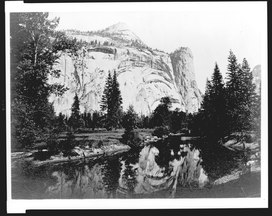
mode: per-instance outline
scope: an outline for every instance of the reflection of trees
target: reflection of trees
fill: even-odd
[[[133,193],[134,189],[135,186],[137,182],[136,179],[136,171],[131,164],[130,164],[126,162],[125,165],[125,169],[123,177],[125,178],[126,182],[126,183],[128,190],[129,193]]]
[[[201,152],[201,156],[203,160],[202,165],[205,170],[210,178],[215,179],[223,176],[230,173],[230,172],[236,168],[237,168],[238,164],[236,158],[240,155],[222,146],[209,144],[208,146],[206,143],[205,148],[203,148]]]
[[[214,170],[219,170],[218,165],[215,161],[221,162],[220,168],[226,165],[221,161],[225,161],[226,153],[224,152],[217,155],[212,155],[214,151],[202,150],[200,155],[199,150],[187,145],[181,145],[180,141],[166,140],[168,141],[145,146],[140,152],[135,150],[127,152],[121,156],[116,156],[105,158],[101,160],[91,160],[88,164],[84,163],[72,163],[62,164],[51,167],[41,167],[37,170],[30,167],[26,170],[22,170],[25,176],[34,176],[35,180],[41,178],[41,182],[46,184],[40,185],[40,189],[33,189],[33,194],[38,191],[42,191],[44,185],[45,198],[116,198],[118,188],[118,196],[124,194],[128,197],[134,197],[138,194],[149,194],[163,190],[168,191],[174,190],[179,186],[194,186],[204,185],[206,180],[206,176],[201,164],[203,164],[205,170],[214,174]],[[30,189],[35,188],[33,184]],[[201,156],[204,160],[202,163]]]
[[[122,160],[126,161],[128,163],[134,164],[138,163],[139,159],[139,152],[140,154],[139,150],[131,150],[126,153],[128,154],[125,154],[122,158]]]
[[[178,154],[178,153],[180,150],[180,143],[181,145],[180,137],[168,137],[168,138],[163,140],[159,140],[155,145],[155,146],[159,151],[158,157],[157,155],[155,158],[156,162],[160,167],[164,167],[167,173],[169,174],[171,171],[171,167],[169,166],[169,162],[175,160],[173,159],[180,160],[181,155],[182,156],[184,156],[187,154]],[[172,155],[171,153],[172,151]]]
[[[112,194],[113,199],[114,198],[116,197],[116,191],[118,187],[119,183],[118,182],[120,176],[121,164],[119,161],[119,159],[116,155],[115,157],[111,157],[106,160],[105,161],[103,165],[102,171],[103,173],[103,178],[102,176],[104,187],[105,185],[105,190],[107,191],[107,195],[109,199],[110,198]]]
[[[103,184],[101,167],[98,163],[88,164],[80,163],[82,164],[66,164],[65,166],[56,168],[54,172],[52,172],[52,176],[54,176],[57,182],[53,185],[48,187],[47,192],[47,196],[50,198],[105,198],[105,192]]]
[[[136,174],[137,169],[133,166],[138,163],[139,159],[139,151],[135,150],[131,150],[133,151],[130,151],[122,157],[122,159],[124,162],[125,168],[123,172],[122,179],[122,180],[124,184],[127,188],[127,192],[128,192],[130,196],[133,196],[135,185],[136,187],[137,181],[136,177],[137,173]]]

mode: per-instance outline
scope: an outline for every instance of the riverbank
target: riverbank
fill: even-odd
[[[128,145],[122,144],[120,141],[124,132],[125,131],[121,129],[111,131],[103,131],[78,133],[74,134],[74,138],[75,146],[71,151],[72,154],[70,156],[64,157],[62,152],[58,153],[60,154],[51,155],[47,157],[46,154],[50,154],[48,151],[46,144],[43,145],[44,147],[38,150],[35,145],[30,149],[26,149],[23,151],[16,151],[11,153],[11,158],[13,162],[20,159],[30,162],[34,165],[38,166],[46,164],[56,164],[60,163],[71,162],[80,160],[84,161],[85,160],[95,159],[99,157],[109,156],[125,152],[131,149]],[[148,129],[138,129],[136,130],[142,138],[143,141],[146,140],[146,137],[150,137],[152,130]],[[65,140],[67,135],[66,133],[62,133],[57,140]],[[36,154],[45,155],[46,159],[39,159]]]
[[[151,159],[155,164],[160,164],[156,167],[160,170],[163,162],[167,167],[170,160],[173,161],[173,157],[180,157],[179,149],[179,139],[184,143],[189,143],[189,147],[197,146],[201,154],[199,159],[200,163],[195,164],[199,154],[191,154],[187,153],[189,158],[186,163],[203,169],[209,180],[205,185],[200,187],[193,181],[176,187],[159,190],[145,194],[136,193],[132,196],[135,198],[215,198],[248,197],[260,197],[260,177],[261,171],[257,156],[260,149],[256,149],[257,143],[246,143],[246,161],[244,158],[242,144],[229,139],[224,143],[213,145],[209,145],[196,137],[185,137],[185,141],[178,135],[172,135],[160,138],[153,136],[145,131],[141,131],[144,132],[142,146],[148,145],[157,147],[162,154],[157,155],[152,159],[150,153],[146,152],[148,156],[143,160],[149,164]],[[33,150],[26,152],[15,152],[11,154],[13,166],[20,170],[20,166],[27,168],[25,171],[28,175],[22,177],[27,179],[25,184],[29,184],[28,176],[45,173],[38,171],[42,169],[49,173],[41,177],[41,182],[57,170],[65,178],[68,173],[72,174],[74,181],[77,182],[78,175],[87,181],[94,181],[89,178],[95,173],[99,173],[99,179],[104,179],[99,182],[103,185],[114,179],[116,186],[119,180],[125,178],[124,182],[129,182],[134,184],[137,179],[141,182],[141,178],[133,178],[132,175],[138,175],[136,170],[139,154],[135,149],[121,143],[119,139],[122,135],[121,131],[111,131],[88,134],[84,133],[84,139],[82,134],[77,135],[77,145],[72,150],[73,154],[69,157],[64,157],[62,153],[55,155],[51,155],[47,160],[35,160],[34,155],[44,150]],[[185,168],[182,178],[192,177],[202,172],[193,169],[188,173]],[[13,176],[19,175],[20,172],[14,171]],[[105,173],[104,166],[108,167],[108,171]],[[153,179],[157,186],[158,179]],[[20,179],[16,184],[21,185],[25,185],[20,183]],[[194,140],[200,144],[195,146]],[[85,176],[85,174],[92,172],[93,174]],[[122,197],[123,195],[119,193],[117,197]],[[223,145],[231,145],[232,148]],[[92,189],[95,189],[96,181]],[[185,152],[183,157],[187,158]],[[253,157],[257,160],[252,161]],[[124,176],[120,178],[119,174]],[[107,157],[115,155],[115,157]],[[20,163],[24,161],[28,163]],[[86,161],[89,163],[81,163]],[[67,181],[71,181],[70,177]],[[30,182],[30,190],[32,188]],[[25,186],[17,186],[19,188]],[[160,161],[157,160],[159,156]],[[123,196],[130,196],[126,194]],[[34,178],[39,181],[36,177]]]
[[[110,156],[128,151],[130,150],[130,147],[126,145],[118,144],[120,145],[112,144],[113,145],[102,146],[104,147],[94,149],[88,148],[84,148],[76,147],[73,152],[77,152],[78,156],[73,156],[65,157],[60,153],[61,154],[51,156],[49,159],[45,160],[35,160],[34,158],[34,154],[38,151],[26,152],[28,153],[20,152],[13,153],[12,152],[11,157],[13,161],[17,159],[23,159],[26,161],[30,161],[34,165],[39,166],[47,164],[55,164],[68,162],[72,162],[80,160],[86,161],[87,160],[105,156]]]
[[[258,172],[250,172],[240,175],[237,179],[233,179],[229,178],[227,182],[222,182],[219,184],[208,186],[201,189],[193,188],[195,189],[189,188],[178,188],[175,195],[175,198],[227,198],[256,197],[260,197],[261,195],[261,184],[260,182],[261,174],[258,170]]]

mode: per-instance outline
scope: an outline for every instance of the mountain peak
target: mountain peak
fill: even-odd
[[[122,22],[119,22],[110,26],[105,29],[107,31],[115,31],[113,32],[120,31],[130,31],[129,28],[129,27],[126,23]]]
[[[142,42],[140,38],[133,32],[132,32],[127,24],[123,22],[119,22],[117,23],[112,25],[101,31],[104,33],[107,33],[112,35],[113,36],[117,36],[123,39],[130,41],[136,41]]]

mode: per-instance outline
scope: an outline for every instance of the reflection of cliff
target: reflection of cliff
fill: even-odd
[[[163,151],[165,145],[154,146],[149,144],[143,148],[140,152],[131,151],[123,155],[122,157],[118,156],[108,158],[102,161],[97,161],[92,164],[82,164],[62,166],[61,168],[54,169],[52,176],[55,180],[55,184],[48,187],[46,193],[46,197],[51,198],[110,198],[123,197],[132,198],[142,194],[151,194],[158,191],[167,190],[174,198],[176,189],[180,186],[185,187],[202,187],[207,183],[208,179],[201,165],[202,160],[199,156],[199,150],[186,145],[167,146],[169,151]],[[164,158],[158,161],[158,158],[162,158],[164,154]]]
[[[184,145],[180,145],[179,151],[175,151],[171,148],[169,152],[160,153],[163,154],[170,154],[170,156],[164,157],[169,159],[167,163],[164,167],[163,164],[158,165],[155,159],[159,156],[160,150],[153,146],[148,146],[144,147],[140,153],[139,162],[134,164],[126,164],[124,161],[123,164],[121,174],[119,181],[119,187],[120,185],[119,191],[124,194],[128,191],[131,193],[140,194],[150,194],[154,192],[159,191],[167,189],[174,197],[177,186],[189,186],[203,187],[207,183],[208,179],[201,165],[201,159],[199,156],[199,150],[195,149],[190,150],[190,147]],[[133,181],[133,185],[129,184]],[[184,154],[185,151],[188,154]],[[121,191],[126,189],[127,191]],[[165,164],[167,162],[164,160]]]

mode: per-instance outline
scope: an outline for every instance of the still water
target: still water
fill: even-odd
[[[178,187],[203,188],[209,181],[207,174],[203,168],[202,163],[201,150],[196,147],[192,142],[172,141],[168,141],[154,143],[150,143],[138,151],[135,150],[113,156],[85,162],[67,163],[51,166],[33,167],[26,162],[18,161],[12,165],[12,198],[15,199],[62,199],[115,198],[168,197],[175,197],[175,193]]]

